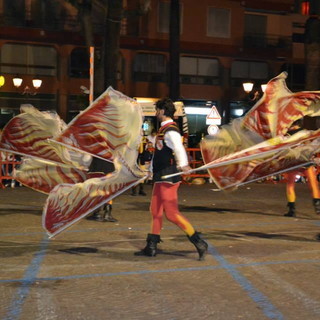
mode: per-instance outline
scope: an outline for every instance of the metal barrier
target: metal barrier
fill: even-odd
[[[12,154],[7,153],[3,152],[0,152],[0,163],[1,167],[0,174],[0,188],[4,188],[9,186],[14,187],[16,182],[13,178],[12,175],[14,168],[21,163],[21,162],[17,160],[15,156]]]
[[[202,155],[200,149],[201,148],[186,148],[187,153],[189,162],[189,164],[192,169],[197,168],[203,165],[204,165],[204,163],[202,159]],[[210,178],[209,174],[208,174],[207,170],[202,170],[204,171],[199,171],[188,175],[188,177],[197,178]]]

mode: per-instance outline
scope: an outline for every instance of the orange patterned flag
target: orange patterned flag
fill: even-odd
[[[293,122],[305,116],[320,116],[320,91],[305,91],[293,93],[287,88],[285,81],[287,75],[286,71],[282,73],[268,82],[266,89],[262,97],[246,115],[243,119],[242,124],[245,128],[255,132],[265,139],[269,139],[281,134],[286,134],[289,128]]]
[[[4,129],[0,139],[0,149],[9,152],[24,155],[22,164],[15,174],[15,178],[27,186],[41,192],[49,194],[43,213],[43,225],[50,236],[54,236],[107,202],[141,181],[146,177],[146,173],[137,166],[138,150],[142,137],[142,112],[140,106],[136,101],[109,87],[103,94],[66,126],[56,114],[39,111],[31,106],[24,107],[21,114],[13,118]],[[110,174],[87,172],[92,156],[114,163],[115,171]]]
[[[204,161],[211,177],[218,187],[222,189],[232,189],[242,184],[295,168],[311,162],[314,156],[320,152],[320,130],[314,131],[303,130],[291,136],[285,136],[293,122],[305,116],[320,116],[320,91],[308,91],[293,93],[286,87],[285,81],[287,74],[284,72],[269,82],[263,96],[249,112],[242,118],[238,118],[230,124],[223,126],[216,135],[203,139],[201,143],[201,149]]]
[[[80,149],[105,160],[113,160],[115,168],[113,173],[102,177],[89,179],[83,182],[72,184],[58,184],[50,193],[43,212],[43,226],[51,237],[59,233],[96,209],[141,181],[146,177],[146,173],[137,166],[138,148],[142,138],[142,112],[139,104],[134,100],[109,87],[96,101],[72,121],[67,128],[56,140],[60,143],[76,149]]]

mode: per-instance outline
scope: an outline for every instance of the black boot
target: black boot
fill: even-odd
[[[294,217],[296,216],[295,211],[295,202],[289,202],[287,203],[288,211],[285,215],[284,213],[284,216],[289,217]]]
[[[139,195],[146,196],[146,194],[143,189],[143,184],[140,184],[139,187]]]
[[[316,214],[320,215],[320,199],[315,198],[313,199],[313,203],[315,210]]]
[[[111,212],[112,210],[112,205],[108,203],[104,206],[103,211],[104,209],[104,221],[109,222],[118,222],[118,220],[112,216]]]
[[[146,241],[147,243],[146,247],[142,250],[134,253],[136,256],[144,256],[142,255],[148,256],[152,256],[150,257],[156,256],[157,252],[157,245],[160,241],[161,243],[160,235],[152,234],[148,234],[147,237]]]
[[[199,255],[199,261],[204,260],[206,253],[207,253],[208,245],[200,236],[200,234],[199,232],[195,232],[192,236],[188,236],[188,239],[193,243],[197,250]]]
[[[95,211],[94,210],[93,214],[87,217],[88,220],[92,220],[100,222],[104,222],[105,221],[104,218],[104,213],[99,210],[101,209],[99,209]]]
[[[131,194],[129,195],[133,196],[136,196],[137,195],[136,186],[135,186],[131,188]]]

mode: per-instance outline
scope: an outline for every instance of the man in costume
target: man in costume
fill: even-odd
[[[316,173],[316,169],[314,166],[310,166],[303,171],[306,176],[309,188],[311,192],[313,200],[313,203],[316,214],[320,214],[320,192]],[[286,192],[287,200],[288,212],[283,215],[289,217],[296,217],[295,204],[296,197],[295,188],[295,183],[296,175],[300,172],[293,171],[285,175],[287,179]]]
[[[302,168],[303,172],[302,173],[306,176],[309,188],[312,195],[313,200],[313,204],[315,209],[316,214],[320,214],[320,192],[319,185],[317,179],[317,175],[315,166],[309,166],[306,168]],[[289,217],[296,217],[295,204],[296,196],[295,189],[295,185],[296,175],[300,173],[300,171],[291,171],[284,175],[287,180],[286,188],[286,192],[288,212],[283,215]],[[293,123],[289,129],[287,134],[291,135],[296,133],[303,129],[303,119],[301,118]]]
[[[181,180],[180,176],[163,179],[164,175],[175,173],[180,170],[186,173],[191,169],[188,163],[187,155],[182,143],[182,138],[176,124],[172,119],[175,112],[175,107],[173,103],[170,99],[165,98],[156,102],[156,113],[157,119],[162,123],[156,138],[154,155],[152,163],[153,180],[154,184],[151,201],[150,208],[152,216],[152,222],[151,233],[149,233],[146,240],[147,244],[145,248],[134,254],[139,255],[156,256],[157,252],[157,244],[161,241],[160,236],[162,225],[163,210],[168,220],[176,225],[184,231],[197,250],[199,255],[199,260],[203,260],[207,251],[208,245],[195,230],[189,221],[179,212],[178,205],[178,198],[177,193]]]

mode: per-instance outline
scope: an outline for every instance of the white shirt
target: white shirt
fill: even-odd
[[[182,142],[182,139],[181,134],[175,131],[171,130],[167,132],[166,132],[164,136],[164,140],[166,144],[169,148],[173,150],[174,156],[178,167],[183,167],[188,165],[188,159],[187,154]],[[161,127],[167,124],[168,123],[173,122],[173,120],[167,120],[162,122],[161,123]]]

